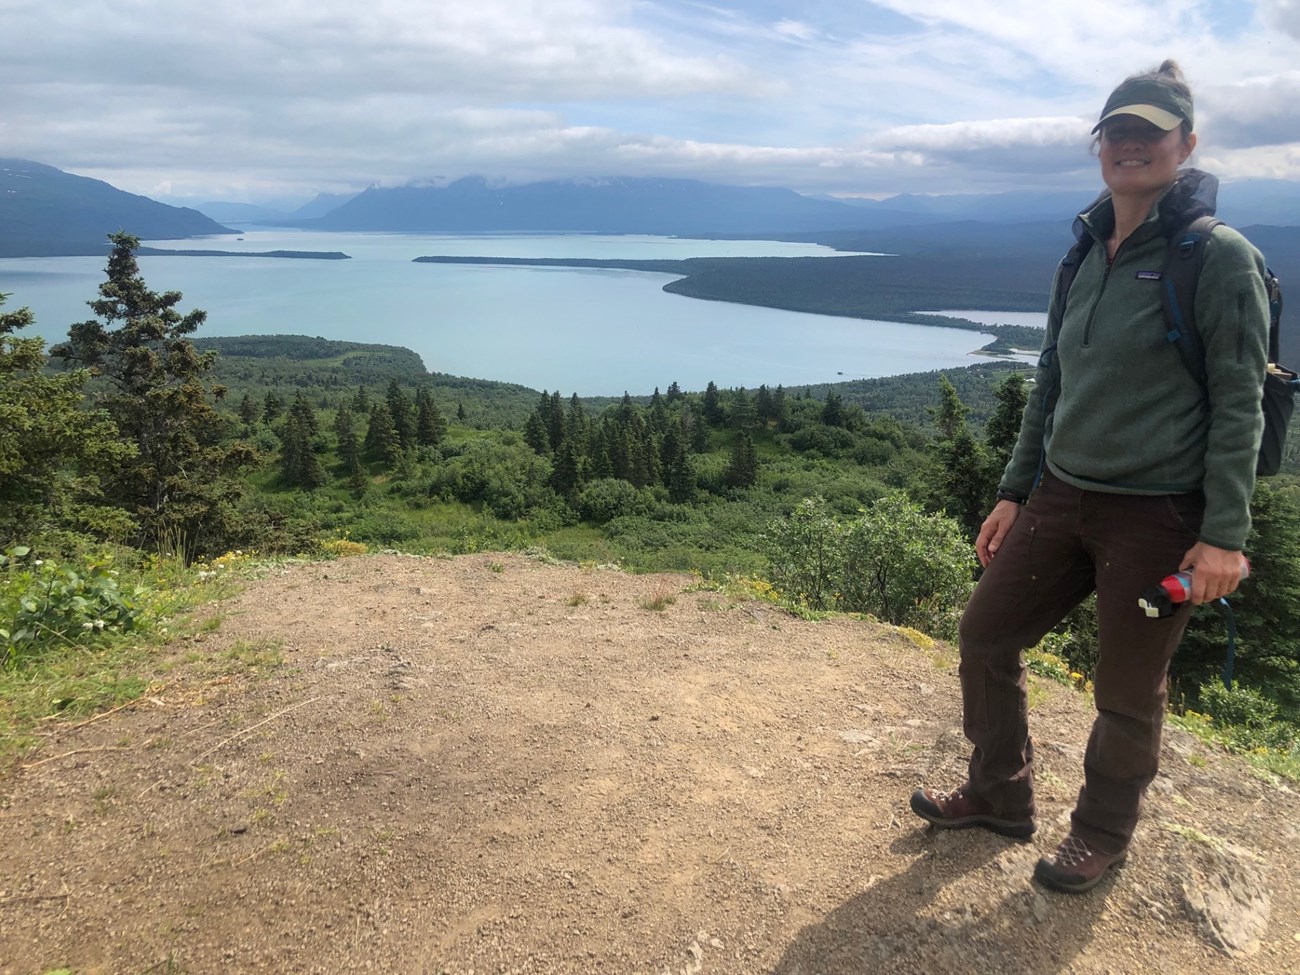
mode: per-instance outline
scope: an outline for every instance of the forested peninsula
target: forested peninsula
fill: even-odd
[[[416,257],[415,263],[429,263],[611,269],[680,275],[663,286],[667,292],[693,298],[740,303],[791,311],[964,329],[994,335],[996,340],[982,350],[986,355],[1038,350],[1042,340],[1041,329],[1007,324],[989,325],[919,311],[928,307],[973,308],[1020,312],[1043,311],[1047,302],[1046,290],[1007,286],[975,267],[962,274],[945,267],[943,276],[937,276],[933,262],[913,256],[844,256],[837,257],[781,258],[692,258],[680,260],[644,259],[517,258],[437,256]]]
[[[340,251],[321,252],[317,251],[281,250],[258,252],[194,249],[175,249],[142,247],[136,252],[142,256],[159,256],[269,258],[327,260],[349,260],[352,256]]]

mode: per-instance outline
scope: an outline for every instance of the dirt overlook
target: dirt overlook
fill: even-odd
[[[870,973],[1171,973],[1271,975],[1300,972],[1300,830],[1295,792],[1174,731],[1128,864],[1094,892],[1076,898],[1039,891],[1029,880],[1034,859],[1058,840],[1079,783],[1091,703],[1067,687],[1037,683],[1032,717],[1041,763],[1040,833],[1025,845],[980,832],[934,833],[907,812],[906,797],[918,783],[959,783],[965,760],[953,650],[886,626],[850,619],[803,622],[771,606],[701,589],[688,576],[636,576],[501,554],[432,559],[385,555],[279,568],[218,606],[210,631],[169,651],[211,660],[279,645],[284,664],[222,676],[201,663],[180,663],[139,706],[56,734],[0,783],[0,973],[158,973],[581,973],[847,975]]]

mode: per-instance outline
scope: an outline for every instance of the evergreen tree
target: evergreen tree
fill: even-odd
[[[1234,613],[1237,639],[1234,678],[1245,685],[1252,686],[1280,705],[1283,713],[1300,714],[1300,558],[1300,497],[1295,489],[1260,479],[1251,502],[1251,531],[1245,547],[1251,562],[1251,574],[1229,600]],[[1225,620],[1218,607],[1207,605],[1196,609],[1170,669],[1181,690],[1194,698],[1198,686],[1220,680],[1225,661],[1226,633]]]
[[[989,468],[986,453],[963,422],[957,429],[954,438],[937,441],[933,449],[938,462],[937,496],[938,508],[963,527],[970,539],[975,537],[991,505],[991,496],[983,473]]]
[[[314,489],[325,482],[325,474],[319,459],[312,447],[311,439],[313,434],[304,416],[312,415],[310,405],[302,400],[307,412],[296,407],[288,413],[281,438],[282,442],[281,471],[283,480],[290,485],[310,490]]]
[[[731,391],[727,412],[728,416],[728,424],[731,428],[739,430],[749,429],[755,426],[758,420],[754,402],[744,388],[737,388]]]
[[[101,538],[125,537],[134,524],[124,511],[102,501],[101,480],[132,455],[133,447],[120,439],[117,428],[106,411],[81,408],[89,371],[79,370],[56,375],[47,374],[43,339],[14,337],[14,333],[32,323],[32,313],[26,308],[13,312],[0,312],[0,551],[18,543],[57,544],[49,533],[66,531],[87,532]]]
[[[339,408],[334,425],[334,431],[337,438],[339,459],[342,469],[350,474],[356,469],[360,467],[360,447],[354,426],[353,414],[345,406]]]
[[[771,419],[775,421],[779,428],[783,428],[787,419],[786,396],[783,386],[779,384],[772,396],[772,414]]]
[[[268,391],[264,398],[262,416],[263,422],[271,424],[283,414],[285,406],[284,400],[274,391]]]
[[[696,487],[696,478],[694,468],[679,427],[670,426],[661,443],[660,452],[663,482],[668,492],[669,500],[678,503],[689,503],[693,498]]]
[[[575,503],[578,495],[586,481],[587,459],[581,445],[573,439],[567,437],[562,440],[553,460],[550,481],[551,487],[558,495],[571,503]]]
[[[456,415],[459,423],[464,423],[466,419],[466,412],[462,403],[458,402]]]
[[[754,406],[755,413],[760,423],[766,424],[776,420],[775,410],[773,397],[771,392],[764,383],[759,388],[755,397]]]
[[[425,387],[421,386],[416,393],[416,442],[421,446],[437,446],[445,436],[447,424],[437,407],[431,392]]]
[[[302,391],[295,395],[294,401],[289,410],[290,417],[294,419],[308,439],[316,436],[319,432],[319,425],[313,408]]]
[[[402,449],[406,450],[415,447],[417,428],[415,411],[411,401],[402,390],[396,378],[390,381],[386,396],[386,403]]]
[[[552,451],[558,450],[564,437],[564,413],[561,394],[557,388],[551,395],[545,415],[546,424],[549,442]]]
[[[587,416],[575,391],[571,396],[565,422],[564,436],[573,440],[579,444],[585,444],[590,434],[590,430]]]
[[[666,403],[670,406],[683,399],[684,395],[678,383],[674,380],[668,387],[666,395]]]
[[[703,396],[701,407],[705,421],[712,426],[716,427],[721,426],[723,419],[723,413],[720,393],[714,381],[709,381]]]
[[[969,409],[961,400],[955,388],[947,376],[939,375],[940,405],[927,410],[933,419],[942,439],[953,440],[961,429],[965,427]]]
[[[550,443],[545,420],[539,410],[535,409],[528,417],[523,432],[524,441],[540,456],[550,456]]]
[[[681,423],[684,439],[691,453],[698,454],[707,453],[709,448],[709,435],[707,427],[690,408],[688,404],[684,404],[681,416]]]
[[[50,351],[66,363],[79,363],[107,381],[96,399],[113,418],[122,436],[136,447],[135,456],[119,465],[106,485],[106,495],[135,516],[143,544],[172,546],[189,557],[221,549],[240,530],[233,507],[242,490],[233,475],[254,462],[256,456],[246,444],[223,442],[224,422],[212,402],[224,396],[225,388],[207,381],[216,354],[200,354],[188,338],[207,318],[199,309],[182,316],[175,308],[183,296],[178,292],[155,293],[147,288],[134,255],[140,241],[125,233],[110,235],[113,245],[99,299],[89,303],[97,318],[71,325],[68,341]]]
[[[1011,373],[995,390],[996,406],[985,428],[985,443],[987,458],[987,469],[983,479],[986,498],[991,500],[999,485],[1017,439],[1028,396],[1027,384],[1021,373]]]
[[[821,414],[821,421],[824,425],[834,427],[844,427],[846,419],[842,398],[839,393],[828,392]]]
[[[390,467],[400,458],[402,451],[400,437],[386,402],[379,402],[372,405],[364,445],[365,455]]]
[[[723,482],[732,488],[748,488],[756,483],[758,475],[758,461],[753,442],[748,433],[741,431],[736,434],[730,461],[724,473]]]
[[[961,525],[969,537],[975,537],[990,505],[991,494],[987,485],[987,474],[990,465],[984,447],[976,441],[969,429],[966,418],[969,411],[946,376],[940,375],[941,406],[930,410],[940,431],[940,437],[930,446],[931,462],[927,476],[930,507],[944,513]]]
[[[243,397],[240,404],[238,413],[241,420],[246,426],[252,426],[257,422],[261,415],[261,411],[253,401],[250,395],[246,393]]]
[[[351,411],[355,414],[365,416],[369,414],[371,405],[370,396],[368,391],[365,386],[359,385],[351,402]]]

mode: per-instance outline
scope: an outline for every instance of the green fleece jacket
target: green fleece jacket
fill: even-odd
[[[1243,550],[1250,525],[1249,507],[1263,423],[1261,397],[1266,366],[1269,316],[1261,254],[1237,232],[1221,224],[1208,239],[1195,297],[1196,326],[1206,351],[1206,387],[1191,374],[1174,343],[1167,341],[1160,292],[1167,242],[1159,204],[1118,250],[1109,268],[1104,242],[1113,230],[1113,210],[1107,198],[1079,217],[1095,242],[1081,264],[1062,313],[1054,281],[1051,308],[1038,371],[1014,452],[1002,479],[1002,490],[1027,496],[1035,485],[1042,461],[1060,479],[1082,489],[1129,494],[1204,493],[1206,505],[1200,540],[1227,550]]]

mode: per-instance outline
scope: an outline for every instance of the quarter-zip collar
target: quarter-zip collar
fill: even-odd
[[[1201,215],[1214,215],[1216,209],[1218,180],[1215,176],[1193,168],[1180,170],[1178,177],[1153,205],[1145,221],[1129,238],[1135,246],[1161,234],[1171,236]],[[1113,234],[1115,221],[1110,191],[1106,189],[1076,218],[1072,229],[1076,239],[1082,242],[1086,235],[1103,244]]]

